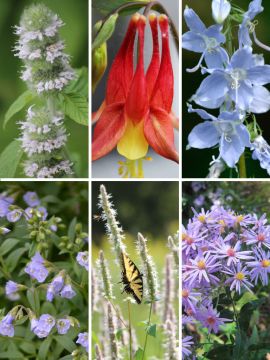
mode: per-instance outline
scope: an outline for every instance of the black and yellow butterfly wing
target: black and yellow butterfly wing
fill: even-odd
[[[124,291],[129,294],[132,294],[137,303],[140,304],[142,300],[143,296],[143,282],[142,275],[136,266],[130,258],[124,253],[122,253],[122,264],[123,268],[122,275],[122,283],[125,285],[123,291]]]

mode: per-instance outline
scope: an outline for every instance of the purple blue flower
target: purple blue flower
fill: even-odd
[[[56,323],[55,318],[48,314],[42,314],[39,319],[33,318],[31,321],[31,329],[39,338],[43,338],[47,337],[50,333],[52,329],[55,325]]]
[[[4,336],[13,337],[15,332],[13,324],[14,318],[9,312],[0,322],[0,334]]]
[[[82,333],[80,333],[78,334],[78,338],[76,342],[78,344],[82,345],[85,349],[88,353],[89,352],[88,335],[88,333],[86,332]]]
[[[2,217],[6,217],[6,216],[9,211],[9,206],[13,204],[14,200],[12,197],[5,196],[4,194],[0,194],[0,218]]]
[[[39,252],[37,252],[25,268],[25,272],[35,279],[39,282],[41,283],[44,282],[47,277],[49,273],[48,269],[45,266],[45,261],[42,257]]]
[[[40,205],[40,201],[36,192],[33,192],[29,191],[24,194],[23,198],[27,205],[31,207],[35,207],[39,205]]]
[[[49,300],[51,303],[53,299],[57,294],[58,296],[60,292],[64,285],[64,279],[62,275],[57,275],[53,280],[48,286],[46,298],[48,302]]]
[[[63,288],[60,293],[61,297],[69,299],[73,298],[76,294],[76,292],[75,292],[70,284],[66,284]]]
[[[78,263],[88,271],[89,271],[89,256],[88,251],[83,251],[85,252],[79,252],[77,255],[76,259]]]
[[[56,325],[58,333],[62,335],[67,333],[71,325],[70,320],[66,319],[59,319],[58,321],[57,319]]]
[[[6,217],[9,222],[15,222],[19,221],[23,213],[22,210],[18,209],[15,209],[7,213]]]
[[[233,320],[231,320],[226,318],[221,318],[220,319],[218,311],[211,306],[207,308],[202,307],[196,314],[196,318],[201,322],[202,326],[207,328],[210,331],[214,331],[212,332],[217,333],[222,325],[225,325],[225,322],[229,322]]]

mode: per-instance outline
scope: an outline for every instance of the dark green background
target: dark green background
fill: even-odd
[[[198,178],[207,176],[209,164],[213,155],[218,156],[218,149],[205,149],[203,150],[193,149],[186,151],[187,142],[188,135],[195,125],[203,121],[197,114],[187,114],[186,101],[196,92],[201,82],[205,77],[198,71],[191,74],[186,72],[185,68],[191,68],[197,64],[200,56],[199,54],[185,50],[183,50],[183,96],[183,113],[182,117],[183,127],[183,177],[188,178]],[[254,19],[259,21],[256,28],[256,32],[258,39],[270,47],[269,25],[270,17],[270,2],[265,0],[262,3],[265,10]],[[201,1],[195,0],[183,0],[183,10],[186,5],[193,9],[200,17],[207,27],[215,23],[212,18],[211,9],[211,0],[205,0]],[[247,176],[250,177],[264,178],[268,176],[266,172],[259,167],[259,162],[251,159],[250,152],[247,152]],[[264,138],[270,143],[270,112],[256,116],[259,124],[263,131]],[[269,64],[270,60],[270,52],[267,52],[255,45],[254,52],[259,54],[263,53],[265,58],[265,62]],[[250,2],[249,0],[234,1],[234,3],[241,7],[246,11]],[[183,33],[185,33],[188,29],[183,18]],[[223,173],[224,178],[230,176],[230,170]],[[210,113],[217,115],[217,111],[209,110]],[[238,47],[237,37],[235,40],[235,47]],[[199,107],[194,103],[194,108]],[[237,176],[234,172],[233,176]]]
[[[14,30],[14,26],[19,24],[21,14],[26,6],[35,3],[43,3],[59,15],[65,24],[60,30],[61,35],[66,44],[66,53],[71,55],[71,64],[73,68],[80,68],[83,66],[88,66],[88,0],[49,0],[35,1],[29,0],[0,0],[0,42],[1,46],[0,65],[0,153],[14,139],[19,137],[19,131],[16,122],[25,118],[25,110],[13,117],[8,124],[4,131],[2,126],[5,113],[18,96],[27,89],[26,85],[20,78],[22,61],[14,56],[12,50],[18,37],[13,34]],[[88,170],[88,127],[79,125],[67,118],[65,124],[70,134],[68,141],[68,148],[71,153],[77,153],[81,159],[82,165],[77,174],[81,177],[87,177]],[[17,172],[16,177],[23,177],[21,167]]]

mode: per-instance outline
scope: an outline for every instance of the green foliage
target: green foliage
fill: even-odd
[[[110,1],[104,0],[93,0],[92,5],[95,9],[99,10],[101,13],[105,15],[116,9],[121,6],[129,3],[134,1],[130,0],[114,0]],[[139,2],[146,3],[150,1],[150,0],[139,0],[135,2]]]
[[[0,178],[13,178],[15,175],[18,166],[20,162],[23,155],[23,151],[22,150],[20,141],[16,140],[13,140],[3,151],[0,156]]]
[[[103,43],[108,41],[112,35],[115,29],[116,23],[119,15],[117,13],[109,16],[109,17],[104,23],[98,32],[92,44],[92,51],[100,47]]]
[[[78,124],[87,126],[89,122],[88,117],[88,103],[85,98],[81,95],[77,93],[74,93],[70,92],[65,94],[64,93],[59,95],[60,100],[60,104],[64,113],[71,119],[78,123]]]

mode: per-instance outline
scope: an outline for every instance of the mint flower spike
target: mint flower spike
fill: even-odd
[[[61,19],[43,4],[36,4],[27,8],[24,12],[21,18],[20,25],[15,27],[15,34],[20,37],[15,48],[15,55],[24,61],[25,69],[22,74],[22,79],[29,84],[29,88],[35,91],[39,94],[62,90],[74,77],[74,72],[69,65],[69,56],[63,53],[64,46],[64,42],[59,39],[59,28],[64,25]]]
[[[121,359],[121,357],[119,353],[119,346],[116,335],[116,329],[114,312],[111,304],[107,302],[107,306],[105,318],[105,329],[107,329],[109,344],[109,348],[107,349],[108,353],[107,356],[112,359]]]
[[[229,15],[231,10],[231,5],[229,1],[227,0],[212,0],[212,15],[217,24],[221,24],[224,22]]]
[[[112,247],[116,255],[116,263],[121,267],[122,257],[122,252],[126,253],[126,247],[123,242],[124,238],[123,231],[118,222],[116,218],[117,213],[114,207],[112,202],[110,201],[111,195],[108,194],[104,185],[101,185],[100,188],[99,202],[99,206],[102,210],[102,218],[106,223],[106,230]]]
[[[165,276],[164,283],[164,297],[163,295],[164,301],[164,308],[163,319],[164,323],[169,317],[170,319],[170,310],[173,306],[173,302],[175,297],[175,285],[173,263],[173,258],[171,254],[170,254],[166,256]]]
[[[104,257],[104,253],[101,249],[99,253],[99,258],[96,263],[99,274],[98,278],[99,280],[99,286],[102,292],[102,294],[105,298],[109,300],[114,299],[113,292],[113,286],[111,277],[107,261]]]
[[[96,360],[104,360],[104,357],[98,344],[95,344],[95,352]]]
[[[61,177],[72,174],[72,164],[66,157],[64,150],[67,141],[68,135],[63,124],[64,116],[62,113],[57,111],[54,98],[58,95],[71,80],[75,78],[75,74],[69,64],[69,56],[63,52],[64,47],[64,43],[59,37],[59,28],[64,25],[61,19],[43,4],[36,4],[29,7],[25,10],[21,18],[20,25],[15,27],[15,33],[20,37],[15,47],[15,55],[24,61],[24,70],[21,77],[27,84],[31,91],[38,94],[46,105],[34,107],[34,104],[28,109],[25,121],[20,121],[21,137],[18,139],[22,142],[22,147],[28,158],[24,165],[25,176],[39,178],[48,178]]]
[[[169,236],[168,239],[168,246],[172,253],[174,258],[175,265],[177,269],[177,273],[179,273],[179,255],[180,251],[179,244],[179,232],[176,232],[173,236]]]
[[[136,244],[137,251],[141,258],[142,262],[143,271],[142,272],[144,275],[144,282],[146,286],[146,297],[149,301],[154,302],[159,298],[159,285],[156,267],[153,261],[151,256],[148,251],[147,244],[147,240],[141,235],[143,234],[138,233]]]
[[[177,342],[178,337],[177,336],[177,327],[170,319],[166,320],[164,328],[164,332],[166,337],[166,341],[164,347],[165,349],[164,360],[178,360],[179,358],[179,346]]]

